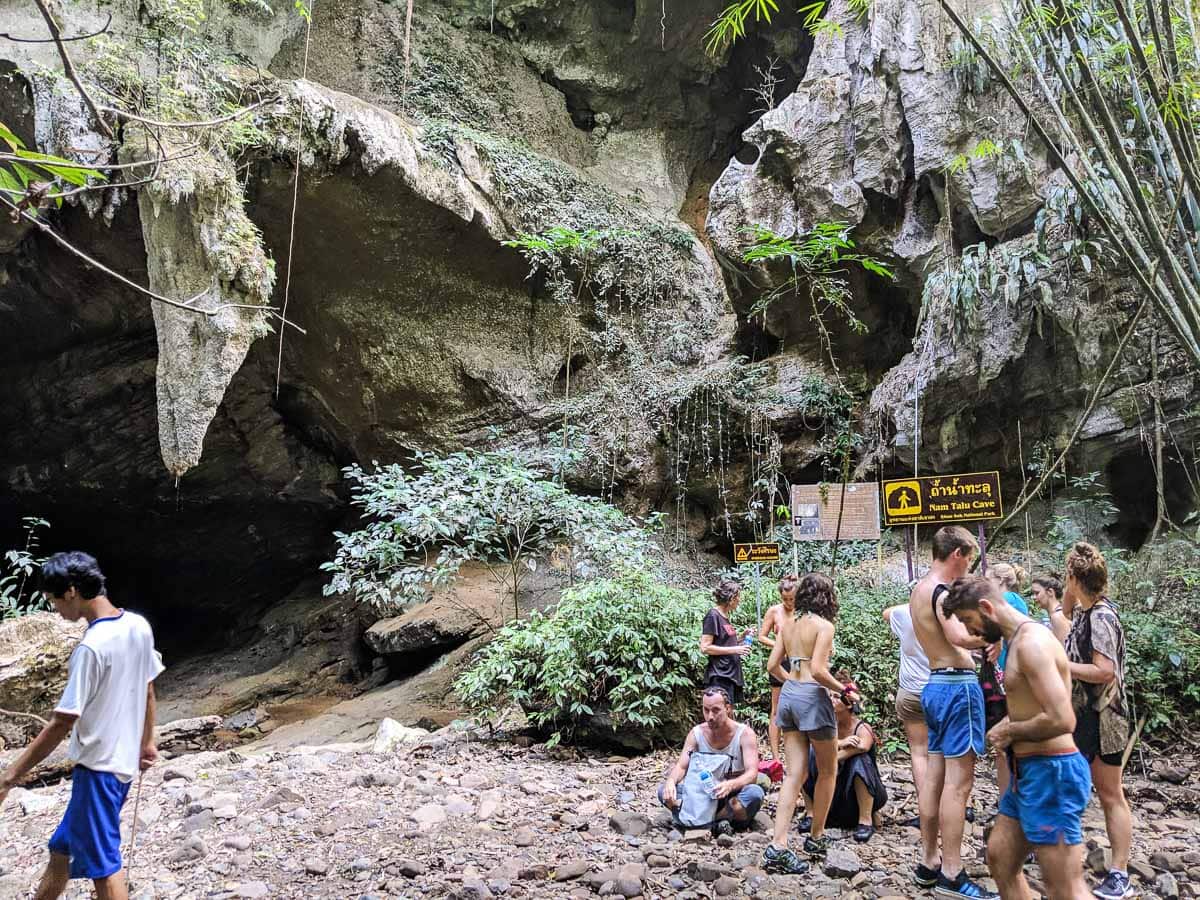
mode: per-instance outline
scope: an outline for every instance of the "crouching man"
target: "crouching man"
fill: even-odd
[[[703,723],[694,727],[689,733],[680,756],[658,791],[659,800],[670,810],[676,823],[689,828],[711,826],[718,835],[749,827],[764,800],[764,792],[757,784],[759,756],[756,736],[752,728],[733,720],[731,699],[721,687],[708,687],[702,695]]]
[[[126,900],[128,894],[120,851],[120,813],[135,773],[150,766],[157,757],[153,734],[155,707],[153,680],[164,670],[150,626],[142,616],[114,607],[105,594],[105,580],[94,558],[82,552],[56,553],[41,566],[41,590],[57,612],[70,622],[85,617],[89,627],[70,657],[68,683],[50,722],[12,765],[0,775],[0,804],[9,792],[70,733],[69,756],[74,762],[70,799],[63,820],[49,841],[50,858],[34,900],[52,900],[62,894],[70,878],[92,879],[99,900]]]
[[[1009,606],[998,586],[984,578],[969,576],[955,580],[942,607],[945,617],[956,616],[970,633],[992,644],[1003,638],[1008,646],[1005,673],[1008,714],[986,736],[998,752],[1008,752],[1012,775],[988,844],[988,864],[1003,900],[1027,900],[1031,897],[1022,866],[1031,846],[1035,852],[1050,900],[1085,900],[1092,896],[1083,879],[1081,819],[1092,789],[1089,767],[1072,740],[1076,720],[1071,701],[1071,681],[1065,649],[1052,632]]]

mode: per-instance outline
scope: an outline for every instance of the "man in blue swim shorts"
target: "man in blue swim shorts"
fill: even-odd
[[[985,647],[985,641],[971,635],[958,620],[940,614],[950,583],[966,574],[978,547],[973,535],[961,526],[941,527],[932,540],[933,563],[928,573],[913,587],[909,607],[914,633],[930,664],[930,678],[920,694],[928,731],[928,759],[924,784],[918,795],[923,859],[914,872],[914,882],[922,888],[932,888],[936,897],[987,900],[996,896],[969,879],[962,863],[962,844],[966,811],[974,781],[975,759],[986,750],[984,702],[970,650]]]
[[[0,774],[0,801],[70,733],[69,756],[75,763],[70,799],[63,820],[49,841],[50,860],[38,886],[34,900],[52,900],[62,895],[70,878],[92,879],[99,900],[126,900],[128,893],[120,851],[120,813],[135,773],[150,766],[157,756],[153,735],[155,708],[153,681],[164,669],[149,624],[140,615],[114,607],[106,596],[104,578],[94,557],[80,552],[58,553],[41,565],[41,590],[58,613],[68,620],[87,619],[88,629],[70,657],[68,683],[50,722],[11,767]]]
[[[1081,817],[1091,794],[1090,768],[1074,744],[1075,716],[1071,700],[1071,681],[1066,651],[1053,633],[1011,607],[996,584],[978,576],[956,579],[943,603],[943,615],[956,617],[970,633],[993,643],[1003,637],[1009,647],[1004,674],[1009,715],[990,730],[988,740],[998,751],[1008,753],[1013,773],[988,844],[988,865],[1004,900],[1025,900],[1031,896],[1022,867],[1031,846],[1037,857],[1047,894],[1051,900],[1082,900],[1093,897],[1083,877]]]

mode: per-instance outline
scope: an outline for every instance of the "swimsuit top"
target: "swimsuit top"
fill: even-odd
[[[791,667],[796,668],[798,663],[807,662],[811,662],[811,656],[789,656]]]

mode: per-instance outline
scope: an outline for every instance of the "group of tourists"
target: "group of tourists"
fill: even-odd
[[[1018,591],[1025,574],[1015,566],[994,563],[983,577],[969,574],[979,546],[969,532],[957,526],[941,528],[933,537],[931,568],[912,588],[909,600],[882,613],[901,650],[895,707],[908,739],[918,800],[921,856],[913,871],[914,883],[948,899],[995,897],[967,876],[960,851],[977,759],[992,745],[1001,793],[986,849],[989,869],[1004,899],[1030,897],[1023,868],[1031,850],[1036,854],[1046,892],[1051,898],[1130,897],[1131,812],[1121,782],[1131,738],[1124,674],[1125,642],[1117,609],[1109,598],[1106,562],[1094,545],[1077,542],[1066,556],[1064,581],[1049,575],[1033,578],[1031,596],[1047,620],[1035,623]],[[703,722],[690,731],[681,754],[659,789],[659,798],[682,825],[709,825],[720,834],[750,825],[765,799],[759,771],[786,761],[772,840],[764,852],[764,868],[776,873],[803,874],[810,865],[787,845],[796,807],[804,803],[802,851],[817,858],[828,850],[827,826],[846,828],[862,843],[873,839],[887,794],[876,763],[877,736],[858,716],[859,692],[849,672],[831,670],[839,598],[833,581],[821,573],[781,578],[778,602],[756,628],[738,630],[730,621],[741,597],[737,582],[723,580],[714,591],[715,606],[704,620],[700,645],[709,662],[702,698]],[[40,587],[47,601],[66,619],[88,621],[86,633],[71,655],[67,686],[49,724],[0,776],[0,801],[68,735],[75,768],[68,810],[49,843],[50,858],[35,897],[45,900],[61,895],[69,878],[91,878],[101,899],[127,897],[120,853],[120,812],[135,776],[154,762],[154,680],[164,670],[146,619],[112,605],[95,558],[74,552],[52,556],[41,566]],[[756,641],[770,650],[766,668],[771,680],[770,762],[761,760],[755,731],[733,718],[733,706],[743,697],[742,661]],[[1104,812],[1112,866],[1100,885],[1089,891],[1083,875],[1081,818],[1094,786]]]
[[[978,543],[966,529],[948,525],[934,534],[931,569],[912,586],[909,602],[888,608],[882,616],[901,647],[895,709],[908,741],[920,815],[904,823],[921,828],[921,856],[912,872],[915,884],[948,898],[996,897],[968,876],[961,858],[977,759],[994,750],[999,798],[987,841],[987,862],[1001,898],[1029,898],[1023,867],[1031,852],[1037,857],[1045,890],[1051,898],[1123,898],[1133,895],[1128,873],[1132,817],[1121,782],[1131,736],[1124,679],[1125,643],[1117,608],[1107,596],[1108,574],[1103,554],[1088,542],[1075,543],[1065,559],[1065,578],[1041,574],[1031,580],[1031,598],[1045,617],[1034,620],[1020,591],[1028,576],[1019,566],[996,562],[972,576]],[[875,760],[877,737],[858,716],[859,693],[848,671],[831,669],[839,597],[830,577],[785,575],[779,582],[780,602],[767,611],[757,629],[737,629],[731,621],[741,596],[737,582],[723,580],[714,591],[715,605],[704,620],[700,647],[709,660],[703,694],[704,723],[693,729],[658,794],[682,825],[711,824],[718,833],[749,825],[765,799],[758,781],[760,754],[754,729],[733,719],[733,705],[744,697],[742,662],[756,641],[770,650],[766,669],[771,680],[770,754],[785,764],[772,840],[764,852],[764,869],[802,875],[810,864],[787,845],[796,809],[802,801],[806,812],[798,824],[805,855],[818,858],[828,849],[827,827],[845,828],[860,842],[872,840],[887,794]],[[1099,885],[1089,889],[1083,871],[1081,818],[1094,786],[1103,809],[1111,852],[1111,869]]]

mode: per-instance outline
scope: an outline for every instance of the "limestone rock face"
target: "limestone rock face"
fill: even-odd
[[[914,350],[884,377],[872,393],[869,412],[890,436],[890,450],[903,469],[912,467],[915,449],[922,465],[933,471],[951,471],[967,462],[982,468],[1009,468],[1017,447],[1016,422],[1021,422],[1026,459],[1033,459],[1035,441],[1064,446],[1109,364],[1140,298],[1124,282],[1107,292],[1094,280],[1073,272],[1061,250],[1048,257],[1048,264],[1003,277],[1020,283],[1012,292],[984,293],[970,322],[945,313],[933,316],[919,332]],[[1126,502],[1137,481],[1120,464],[1140,453],[1146,424],[1154,419],[1147,399],[1152,386],[1151,358],[1158,356],[1161,402],[1168,416],[1183,410],[1197,389],[1196,376],[1164,337],[1160,346],[1153,344],[1154,318],[1145,314],[1080,432],[1080,446],[1090,470],[1109,473],[1119,501]],[[1012,261],[1034,259],[1036,239],[1030,235],[999,245],[983,255],[990,270],[1010,269]],[[940,287],[928,301],[937,306]]]
[[[760,224],[786,236],[807,231],[816,223],[834,221],[856,226],[866,221],[869,207],[890,211],[882,220],[869,223],[870,246],[921,271],[936,245],[919,201],[922,185],[936,196],[940,206],[956,209],[978,232],[997,238],[1029,218],[1042,202],[1041,186],[1049,170],[1043,157],[1024,149],[1019,160],[1004,156],[974,160],[968,167],[953,164],[977,149],[982,102],[963,94],[948,63],[954,28],[941,14],[936,0],[875,2],[864,21],[842,0],[834,0],[826,17],[840,27],[822,32],[816,40],[803,78],[795,91],[746,130],[742,138],[758,151],[753,163],[731,162],[713,189],[707,228],[719,250],[732,257],[740,255],[745,224]],[[997,145],[1024,137],[1024,124],[1007,98],[994,88],[986,95],[989,139]]]
[[[145,608],[189,654],[247,639],[253,620],[329,558],[332,530],[352,527],[340,467],[403,460],[412,451],[545,443],[572,413],[589,466],[571,484],[645,510],[672,508],[678,529],[712,547],[735,536],[767,444],[778,440],[782,472],[793,480],[824,480],[831,367],[808,305],[783,299],[758,316],[754,304],[788,277],[786,270],[740,265],[748,225],[792,236],[828,220],[847,223],[858,246],[894,268],[894,283],[852,272],[849,303],[870,333],[831,324],[830,342],[860,393],[871,395],[863,465],[908,468],[919,429],[922,468],[1022,467],[1012,439],[1019,421],[1028,443],[1061,445],[1099,376],[1135,299],[1116,279],[1104,284],[1052,248],[1044,263],[1030,236],[1031,219],[1059,184],[1002,92],[964,69],[936,0],[876,0],[862,21],[840,0],[828,4],[833,27],[812,38],[793,9],[711,58],[702,37],[724,0],[661,4],[462,0],[417,5],[409,65],[404,5],[337,0],[316,5],[308,80],[300,80],[304,28],[294,13],[223,4],[204,28],[262,71],[278,102],[256,110],[235,167],[168,169],[164,183],[49,212],[56,230],[135,282],[205,312],[157,305],[71,256],[35,229],[0,224],[0,536],[26,513],[50,519],[56,540],[93,549],[125,592],[118,601]],[[1148,405],[1149,320],[1083,430],[1088,465],[1138,472],[1139,415]],[[51,152],[104,150],[60,80],[16,73],[0,81],[0,117]],[[563,293],[506,241],[554,226],[622,235],[619,246],[591,269],[594,290]],[[965,326],[940,287],[922,316],[923,286],[978,244],[1013,284],[982,298]],[[378,649],[458,641],[462,631],[412,619],[376,630]],[[1163,347],[1164,406],[1179,412],[1196,385]],[[56,66],[54,47],[26,43],[0,49],[21,73]],[[40,18],[16,0],[0,0],[0,19],[33,34]],[[81,32],[105,22],[92,6],[67,0],[62,11]],[[781,79],[763,113],[752,91],[773,56]],[[284,266],[291,264],[286,326],[262,309],[283,307]],[[292,245],[292,177],[297,157],[301,170]],[[334,671],[365,668],[340,651]],[[1003,14],[999,2],[974,7],[974,15]],[[240,699],[257,702],[254,671]],[[121,159],[136,151],[127,122]],[[694,455],[722,459],[705,472]],[[981,135],[1003,150],[982,153]]]
[[[275,275],[241,206],[241,195],[218,174],[198,182],[192,178],[186,186],[172,184],[139,191],[138,198],[151,290],[170,298],[187,298],[194,312],[156,302],[151,304],[158,344],[157,376],[159,440],[164,465],[176,477],[199,464],[207,430],[235,373],[239,370],[254,339],[267,331],[267,314],[254,307],[268,306]]]

